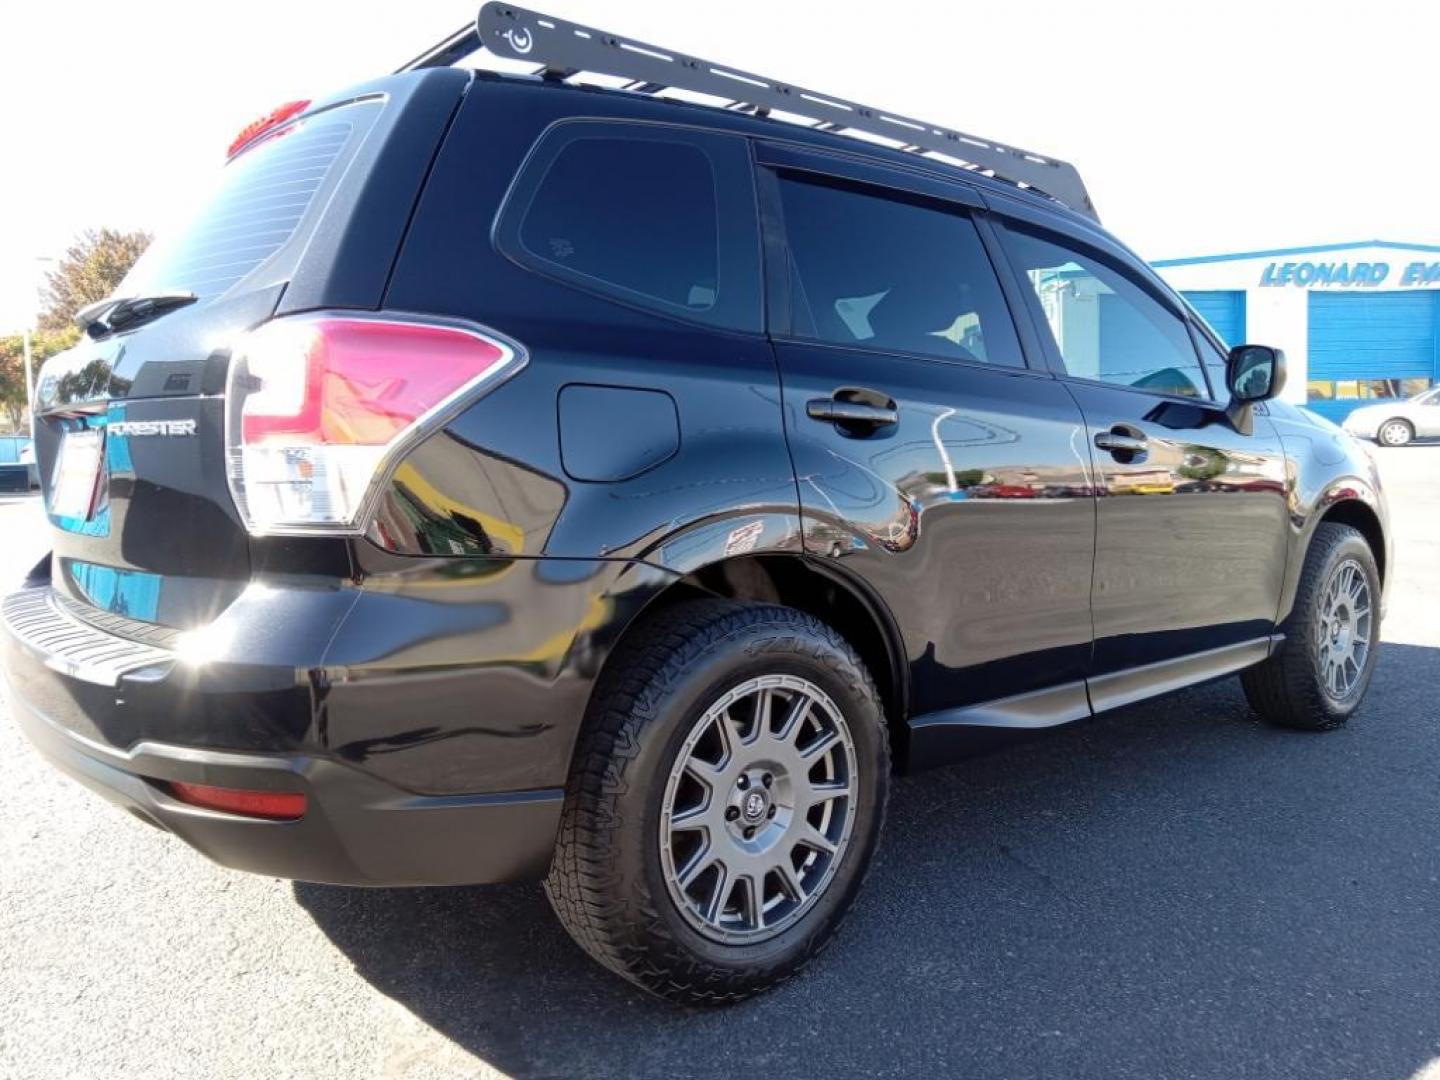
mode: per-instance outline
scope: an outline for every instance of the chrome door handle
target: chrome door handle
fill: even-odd
[[[1094,441],[1098,448],[1112,452],[1131,453],[1142,453],[1148,449],[1148,440],[1143,436],[1134,436],[1115,431],[1106,431],[1096,435]]]

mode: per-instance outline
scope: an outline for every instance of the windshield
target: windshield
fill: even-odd
[[[275,255],[305,227],[322,207],[344,164],[353,155],[358,131],[368,127],[378,102],[328,110],[284,128],[227,163],[210,194],[187,223],[157,240],[134,266],[114,294],[118,297],[154,295],[159,292],[185,291],[201,299],[223,293]]]

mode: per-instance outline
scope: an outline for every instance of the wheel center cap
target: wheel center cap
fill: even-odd
[[[741,802],[741,809],[743,817],[748,821],[753,822],[758,821],[765,817],[769,802],[768,796],[763,789],[752,789],[745,794]]]

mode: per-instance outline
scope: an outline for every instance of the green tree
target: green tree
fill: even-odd
[[[69,328],[75,315],[84,306],[109,297],[151,241],[151,234],[143,231],[127,232],[105,228],[86,231],[78,237],[47,275],[46,284],[42,291],[43,308],[39,321],[40,330],[57,333]]]
[[[9,432],[17,434],[29,430],[25,415],[26,395],[24,379],[23,334],[17,333],[0,337],[0,414],[7,423]],[[52,334],[43,331],[32,336],[32,373],[38,376],[39,368],[47,358],[70,347],[78,340],[79,331],[72,325]]]

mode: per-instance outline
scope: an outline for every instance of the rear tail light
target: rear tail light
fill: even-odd
[[[453,410],[504,379],[524,363],[523,349],[491,333],[451,324],[348,315],[311,315],[274,320],[245,335],[233,351],[227,386],[227,475],[236,507],[252,534],[362,534],[373,498],[395,460]]]
[[[175,798],[190,805],[245,816],[270,820],[296,820],[304,816],[307,801],[305,793],[262,790],[238,789],[180,782],[170,782],[165,786]]]

